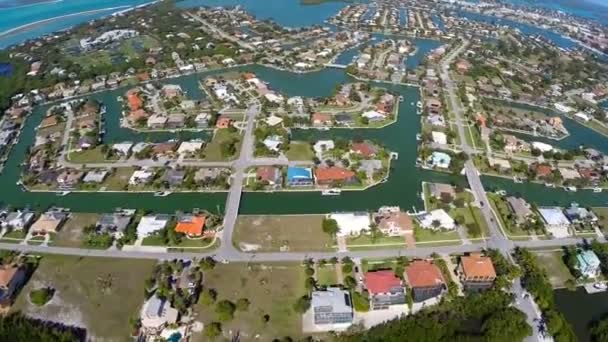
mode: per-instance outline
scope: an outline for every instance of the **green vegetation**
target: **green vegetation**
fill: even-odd
[[[592,341],[597,342],[603,342],[608,341],[608,319],[603,319],[599,321],[594,323],[590,330]]]
[[[43,341],[66,342],[76,342],[81,340],[77,331],[68,327],[55,323],[51,324],[46,322],[27,317],[19,313],[12,313],[6,316],[0,316],[0,340],[5,341]]]
[[[49,302],[52,298],[54,294],[54,290],[51,288],[47,287],[43,287],[43,288],[33,290],[29,292],[30,301],[34,304],[38,306],[42,306]]]
[[[564,263],[563,258],[563,253],[559,252],[538,252],[536,255],[542,268],[547,272],[550,282],[553,287],[562,287],[566,286],[568,282],[574,279],[568,268]]]
[[[233,128],[226,128],[224,129],[217,129],[211,141],[206,146],[204,152],[206,161],[221,161],[233,159],[237,155],[240,148],[241,137],[237,130]]]
[[[314,153],[309,143],[305,142],[295,142],[291,141],[288,148],[285,153],[286,157],[290,160],[302,161],[303,160],[312,160],[314,157]]]

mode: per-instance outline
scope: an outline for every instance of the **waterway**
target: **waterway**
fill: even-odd
[[[564,314],[566,318],[572,325],[579,341],[590,341],[589,327],[594,321],[605,318],[608,313],[608,292],[593,294],[587,294],[581,286],[575,292],[564,289],[555,290],[555,299],[558,310]]]

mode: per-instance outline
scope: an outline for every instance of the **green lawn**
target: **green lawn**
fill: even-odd
[[[135,169],[131,167],[122,167],[118,168],[115,168],[113,173],[108,176],[102,185],[106,190],[117,191],[125,190],[128,185],[129,180]]]
[[[516,225],[512,224],[507,220],[506,215],[508,215],[510,211],[508,204],[500,195],[492,193],[487,194],[489,200],[492,207],[499,217],[502,226],[506,231],[507,235],[520,236],[528,236],[530,235],[528,231],[522,229]]]
[[[238,156],[242,139],[241,135],[237,132],[233,132],[229,129],[217,129],[212,139],[206,146],[204,152],[206,161],[222,161],[235,159]],[[223,142],[229,141],[233,139],[238,140],[236,151],[234,155],[230,156],[222,154],[222,150],[221,146]]]
[[[302,316],[293,310],[293,306],[297,299],[306,293],[304,286],[305,275],[302,266],[298,263],[265,264],[247,263],[217,264],[214,270],[204,273],[204,286],[217,291],[217,300],[229,300],[234,303],[240,298],[247,298],[251,303],[248,310],[244,312],[236,312],[232,321],[222,323],[223,333],[239,331],[241,336],[257,336],[255,340],[264,341],[271,341],[276,338],[280,339],[287,335],[296,340],[302,339]],[[198,314],[196,318],[206,325],[211,322],[218,321],[214,306],[206,306],[198,303],[195,308]],[[200,335],[194,336],[193,341],[210,341]],[[269,323],[264,323],[262,319],[265,315],[269,315]]]
[[[282,246],[286,246],[291,251],[334,251],[335,242],[330,236],[322,231],[322,221],[325,215],[274,215],[270,216],[239,216],[237,220],[236,226],[233,237],[233,243],[236,247],[244,250],[254,248],[258,251],[279,251]]]
[[[66,221],[59,232],[55,236],[51,245],[69,247],[82,247],[83,243],[83,234],[82,234],[84,227],[92,225],[96,223],[100,216],[99,214],[93,213],[72,213],[70,219]]]
[[[558,251],[556,252],[536,252],[538,259],[539,263],[546,271],[549,277],[549,279],[553,287],[564,287],[565,282],[569,279],[573,279],[573,278],[568,268],[564,262],[562,258],[564,253]]]
[[[314,153],[309,143],[305,142],[297,142],[291,141],[288,149],[286,152],[286,157],[290,160],[312,160],[314,156]]]
[[[432,230],[428,229],[423,229],[419,227],[416,227],[414,232],[415,238],[417,243],[424,242],[433,242],[447,240],[456,240],[449,243],[460,243],[460,238],[457,231],[440,231],[436,232]]]
[[[112,162],[111,160],[106,160],[105,155],[102,151],[101,145],[94,148],[81,151],[76,151],[70,152],[68,158],[70,162],[77,163],[85,164],[89,163]]]
[[[598,216],[599,222],[599,226],[601,230],[605,233],[608,233],[608,207],[595,207],[591,210]]]
[[[350,245],[369,245],[369,247],[382,248],[382,244],[389,244],[393,246],[384,246],[390,248],[400,247],[397,245],[405,245],[405,238],[400,236],[395,237],[383,236],[377,237],[375,241],[372,241],[371,235],[362,235],[364,234],[354,237],[347,237],[347,243],[350,247]]]
[[[316,277],[318,285],[326,286],[337,285],[337,278],[335,266],[330,264],[324,266],[320,266],[317,268]]]
[[[467,236],[470,238],[479,238],[484,237],[489,235],[487,224],[482,216],[480,209],[475,207],[467,207],[463,208],[455,208],[449,211],[450,216],[454,218],[460,216],[464,218],[464,225],[467,231]]]
[[[155,261],[150,260],[103,258],[76,257],[52,255],[44,255],[31,279],[17,300],[14,309],[44,320],[60,320],[64,324],[84,325],[87,330],[87,338],[95,340],[120,341],[127,340],[130,334],[129,319],[138,315],[138,311],[144,300],[144,280],[151,276]],[[41,284],[48,285],[56,290],[53,300],[42,308],[31,305],[27,299],[27,293]]]

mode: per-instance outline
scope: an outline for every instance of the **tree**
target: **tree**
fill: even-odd
[[[369,296],[367,292],[360,293],[358,292],[353,292],[352,296],[353,306],[356,311],[361,312],[365,312],[369,311],[370,307]]]
[[[311,302],[310,298],[307,296],[303,296],[298,299],[294,305],[294,309],[296,312],[301,314],[304,313],[310,308]]]
[[[351,276],[349,275],[344,278],[344,284],[347,288],[352,289],[353,289],[356,287],[357,283],[355,279]]]
[[[608,341],[608,319],[603,319],[593,324],[590,330],[590,333],[592,341],[597,342],[604,342]]]
[[[525,314],[517,309],[512,307],[510,307],[498,312],[493,313],[490,317],[485,320],[482,327],[486,340],[491,341],[522,341],[528,336],[532,334],[532,328],[527,324]]]
[[[339,231],[340,230],[336,220],[332,219],[324,219],[322,223],[322,231],[326,233],[333,237],[336,236],[336,235]]]
[[[236,308],[235,304],[228,300],[222,300],[222,301],[217,302],[215,311],[218,316],[219,321],[229,321],[233,319]]]
[[[208,306],[212,304],[216,301],[217,295],[216,291],[213,289],[205,288],[202,292],[199,299],[199,303]]]
[[[199,266],[200,266],[202,270],[207,271],[213,270],[217,262],[211,257],[205,257],[200,261]]]
[[[369,227],[370,231],[371,242],[373,243],[377,243],[376,242],[379,237],[381,237],[382,233],[376,223],[371,223]]]
[[[209,324],[207,324],[204,330],[205,336],[211,339],[215,339],[217,337],[222,333],[222,329],[221,324],[220,322],[212,322]]]
[[[43,288],[32,290],[29,295],[30,299],[31,302],[37,306],[42,306],[49,302],[52,298],[54,294],[54,289],[53,289],[49,287],[43,287]]]
[[[237,300],[236,305],[236,310],[241,311],[247,311],[250,305],[250,301],[246,298],[241,298]]]

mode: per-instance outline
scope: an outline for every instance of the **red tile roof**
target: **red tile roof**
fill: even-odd
[[[365,157],[370,157],[376,154],[376,150],[373,146],[368,143],[362,142],[364,143],[353,143],[351,149],[354,152],[360,154]]]
[[[261,166],[263,167],[258,167],[256,171],[256,177],[260,180],[270,182],[274,182],[276,177],[277,170],[278,169],[272,166]]]
[[[496,273],[492,261],[489,257],[483,256],[479,254],[472,254],[469,256],[465,256],[461,257],[462,270],[467,278],[473,277],[482,278],[496,278]]]
[[[176,232],[182,233],[193,236],[198,236],[202,235],[204,226],[205,224],[206,216],[191,216],[191,220],[179,221],[176,226],[175,229]]]
[[[129,92],[128,95],[128,100],[129,106],[131,111],[135,111],[141,108],[143,104],[139,96],[136,92]]]
[[[552,172],[552,168],[550,165],[540,164],[536,164],[535,166],[535,170],[536,174],[538,177],[542,177],[550,175]]]
[[[320,123],[329,123],[331,122],[331,118],[329,114],[321,113],[314,113],[311,120],[315,123],[317,122]]]
[[[367,272],[365,275],[365,286],[370,294],[383,293],[390,292],[390,289],[397,286],[401,286],[401,280],[397,278],[392,270],[382,270],[380,271]]]
[[[408,265],[405,269],[405,272],[410,286],[415,288],[418,287],[432,287],[441,284],[445,283],[443,276],[440,270],[437,266],[430,262],[425,260],[415,260]]]
[[[355,176],[355,172],[343,168],[333,166],[335,167],[323,167],[315,169],[315,177],[319,182],[336,181],[342,181],[351,179]]]

